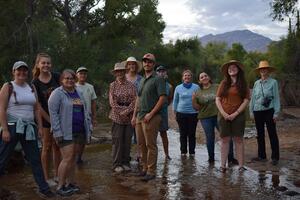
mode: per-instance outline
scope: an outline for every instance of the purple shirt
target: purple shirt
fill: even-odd
[[[70,93],[68,91],[69,96],[72,98],[73,106],[72,126],[72,132],[75,133],[83,133],[85,132],[84,125],[84,111],[83,102],[81,101],[79,96],[76,90],[74,92]]]

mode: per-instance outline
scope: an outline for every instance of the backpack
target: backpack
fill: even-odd
[[[14,96],[16,104],[18,104],[17,98],[16,97],[16,93],[13,88],[13,84],[11,82],[7,82],[9,90],[8,93],[8,103],[9,101],[9,100],[12,94],[14,94]],[[32,92],[33,94],[34,92],[37,99],[37,97],[35,91],[35,86],[34,88],[33,84],[29,84],[30,88],[31,86]]]

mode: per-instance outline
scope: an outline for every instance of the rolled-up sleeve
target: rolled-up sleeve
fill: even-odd
[[[59,115],[60,110],[61,98],[61,97],[58,90],[56,88],[51,94],[48,101],[49,112],[50,118],[51,126],[53,133],[54,137],[59,137],[63,136],[62,130],[61,127],[61,123]]]

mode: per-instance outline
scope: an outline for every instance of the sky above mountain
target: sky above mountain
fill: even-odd
[[[158,11],[162,14],[163,19],[166,23],[166,27],[164,31],[164,42],[168,42],[170,40],[182,39],[196,36],[201,37],[210,33],[217,34],[235,30],[242,30],[247,29],[259,34],[261,34],[273,40],[279,40],[281,36],[287,35],[287,29],[288,25],[287,21],[281,22],[272,21],[272,19],[269,15],[271,11],[269,4],[272,0],[159,0]]]

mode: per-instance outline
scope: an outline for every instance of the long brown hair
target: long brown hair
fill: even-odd
[[[236,66],[239,70],[238,71],[237,77],[236,84],[238,91],[239,94],[242,99],[243,99],[246,97],[247,93],[247,83],[245,77],[244,72],[240,67],[236,65]],[[221,93],[221,97],[227,97],[228,95],[228,91],[232,84],[232,81],[230,76],[227,71],[224,75],[224,78],[222,82],[223,87],[222,88]]]
[[[51,63],[51,57],[47,54],[45,53],[38,53],[36,57],[35,64],[32,70],[33,78],[33,79],[37,79],[40,74],[40,68],[39,70],[38,65],[40,61],[40,60],[42,57],[47,58],[49,58]]]

